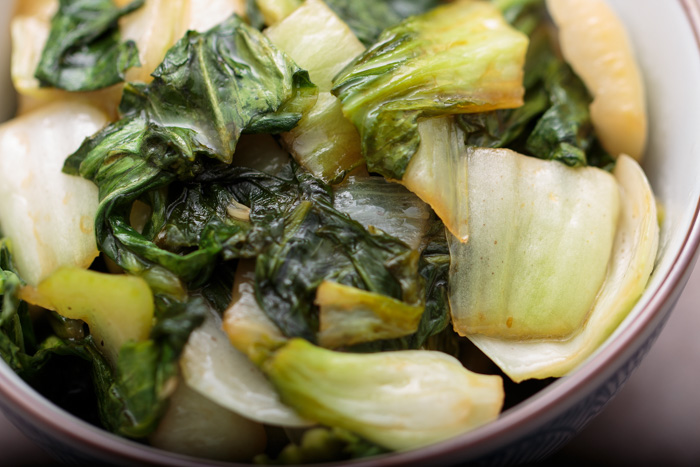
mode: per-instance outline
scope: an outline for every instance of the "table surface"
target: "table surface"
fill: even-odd
[[[700,311],[700,265],[694,271],[672,315],[654,347],[618,395],[598,417],[576,438],[547,463],[555,465],[571,465],[573,461],[586,465],[658,465],[673,466],[700,465],[700,372],[697,367],[700,360]],[[52,460],[19,432],[0,414],[0,465],[53,465]]]

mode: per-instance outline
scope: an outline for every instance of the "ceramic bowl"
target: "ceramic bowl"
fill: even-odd
[[[628,317],[600,349],[573,373],[550,384],[524,401],[505,411],[498,420],[465,435],[419,450],[383,456],[352,464],[359,466],[436,465],[473,463],[480,465],[510,465],[541,460],[561,447],[605,407],[645,356],[662,329],[692,270],[700,238],[700,87],[700,5],[694,0],[608,0],[628,27],[647,82],[651,135],[644,167],[666,214],[662,229],[657,265],[647,290]],[[101,464],[130,465],[139,464],[181,466],[192,465],[226,465],[220,463],[197,460],[161,451],[112,435],[90,425],[63,411],[44,399],[14,374],[4,363],[0,361],[0,405],[9,419],[31,438],[64,463],[80,465]],[[14,97],[9,78],[9,19],[13,1],[0,1],[0,122],[12,117]]]

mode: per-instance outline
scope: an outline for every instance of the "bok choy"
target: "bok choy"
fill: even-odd
[[[283,463],[330,462],[422,447],[457,436],[495,420],[507,402],[508,381],[563,376],[585,360],[613,331],[640,296],[653,267],[659,237],[653,195],[641,169],[629,156],[607,153],[591,113],[596,93],[560,55],[543,0],[352,0],[61,0],[52,21],[28,6],[19,10],[14,34],[28,45],[13,64],[13,77],[23,95],[22,116],[0,127],[0,355],[27,382],[79,416],[112,432],[174,452],[229,461]],[[72,372],[80,389],[52,385],[51,374]],[[87,409],[67,395],[80,393]],[[32,41],[23,32],[42,32]],[[486,354],[490,367],[476,364]]]

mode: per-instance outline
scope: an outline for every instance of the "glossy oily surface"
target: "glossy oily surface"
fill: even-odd
[[[614,336],[590,359],[571,375],[554,383],[526,402],[505,412],[499,420],[473,432],[422,450],[377,458],[356,465],[396,465],[457,462],[483,457],[494,463],[511,463],[518,460],[535,460],[563,444],[583,423],[602,409],[603,402],[615,393],[652,344],[690,272],[700,234],[696,225],[700,183],[696,174],[700,172],[700,138],[695,130],[700,126],[700,58],[696,36],[698,6],[690,1],[610,0],[611,4],[621,15],[629,29],[648,84],[651,134],[644,166],[666,213],[657,267],[646,293]],[[12,419],[24,421],[25,430],[54,450],[59,457],[73,456],[73,460],[87,462],[88,457],[125,464],[135,461],[164,465],[193,465],[194,461],[138,445],[101,432],[65,414],[36,395],[3,365],[0,369],[0,391],[4,396],[2,405],[13,413]],[[0,101],[6,103],[11,95],[3,94]],[[8,18],[7,12],[0,10],[0,18]],[[10,8],[4,2],[0,8]]]

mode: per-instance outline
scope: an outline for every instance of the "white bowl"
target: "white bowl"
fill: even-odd
[[[628,27],[647,83],[651,135],[649,147],[643,165],[666,215],[663,223],[657,264],[649,285],[642,298],[618,329],[599,350],[574,372],[554,382],[525,401],[505,411],[498,420],[472,432],[445,442],[415,451],[388,455],[359,462],[353,465],[406,465],[443,464],[476,461],[484,465],[506,465],[539,460],[561,447],[598,413],[619,389],[653,344],[690,275],[700,243],[700,79],[700,6],[692,0],[608,0]],[[62,460],[82,465],[88,463],[131,465],[135,463],[158,465],[223,465],[215,462],[200,461],[161,451],[109,434],[82,421],[56,407],[39,395],[12,372],[4,363],[0,363],[0,404],[8,417],[29,436]],[[9,78],[9,20],[13,1],[1,1],[0,9],[0,122],[13,115],[15,101]]]

